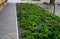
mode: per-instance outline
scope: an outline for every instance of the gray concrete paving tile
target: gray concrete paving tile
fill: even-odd
[[[18,37],[17,38],[18,31],[17,33],[18,28],[16,27],[18,27],[16,22],[17,22],[16,16],[17,18],[16,13],[16,4],[12,3],[8,3],[7,6],[5,6],[4,10],[0,12],[0,39],[17,39]]]

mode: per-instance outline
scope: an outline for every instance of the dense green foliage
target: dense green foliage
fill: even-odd
[[[36,4],[23,3],[18,3],[17,6],[17,14],[20,27],[24,28],[25,29],[22,33],[22,35],[21,33],[22,37],[24,37],[26,39],[60,39],[60,17],[57,16],[52,14],[52,13],[47,10],[45,10],[39,6],[35,5]]]

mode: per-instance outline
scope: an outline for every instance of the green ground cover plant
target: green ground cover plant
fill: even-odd
[[[20,27],[24,28],[24,30],[21,34],[22,37],[26,39],[60,39],[60,17],[57,16],[53,14],[47,10],[45,10],[39,6],[35,5],[36,4],[26,3],[17,3],[17,8],[16,6],[17,10],[17,15]]]

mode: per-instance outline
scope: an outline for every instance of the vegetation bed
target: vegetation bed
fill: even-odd
[[[19,25],[21,28],[24,28],[24,31],[21,33],[21,37],[25,39],[60,39],[60,17],[57,16],[53,14],[47,10],[45,10],[39,6],[35,5],[36,4],[23,3],[17,3],[17,14]]]

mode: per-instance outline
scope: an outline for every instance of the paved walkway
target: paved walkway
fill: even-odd
[[[2,12],[0,12],[0,39],[18,39],[18,31],[16,30],[18,30],[17,26],[18,28],[17,24],[17,20],[16,11],[16,4],[10,3],[9,2]]]

